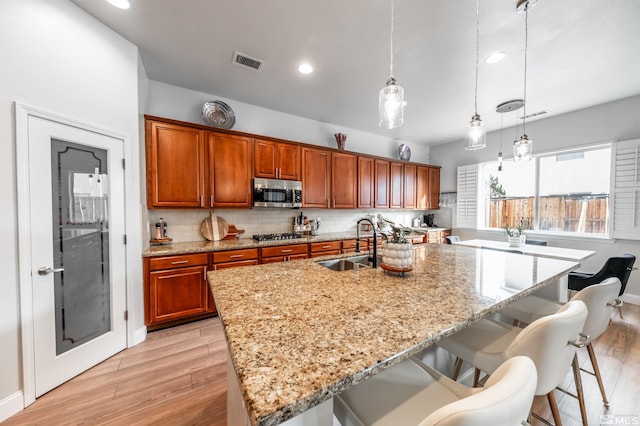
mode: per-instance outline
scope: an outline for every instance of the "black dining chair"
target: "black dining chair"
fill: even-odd
[[[620,316],[623,317],[621,308],[622,304],[619,298],[624,292],[632,270],[638,269],[633,267],[636,259],[635,255],[628,253],[624,253],[623,255],[609,258],[598,272],[594,273],[574,272],[569,273],[568,278],[568,286],[570,290],[580,291],[586,287],[599,283],[610,277],[615,277],[619,279],[622,285],[616,302],[616,306],[619,310]]]
[[[450,236],[445,237],[446,241],[446,244],[453,244],[453,243],[461,241],[461,240],[458,236],[452,235]]]

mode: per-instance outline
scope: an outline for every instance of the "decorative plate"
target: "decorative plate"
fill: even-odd
[[[232,109],[224,102],[216,100],[217,101],[206,102],[203,104],[202,111],[202,116],[206,123],[214,127],[224,129],[231,129],[235,123],[235,115]]]
[[[408,145],[404,144],[400,144],[402,145],[399,145],[398,150],[399,158],[403,160],[409,161],[411,156],[411,151]]]

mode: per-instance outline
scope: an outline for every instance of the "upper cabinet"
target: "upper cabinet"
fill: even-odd
[[[417,173],[416,187],[417,199],[417,209],[427,209],[431,210],[439,208],[439,197],[440,193],[439,189],[440,185],[440,169],[436,167],[422,166],[417,166]]]
[[[353,154],[341,152],[332,152],[331,158],[332,162],[331,167],[332,171],[331,176],[331,208],[353,209],[357,207],[357,156]]]
[[[147,201],[148,207],[206,207],[204,199],[209,196],[205,187],[206,179],[206,132],[195,128],[152,121],[145,122],[146,145]]]
[[[358,166],[358,176],[357,180],[358,190],[358,197],[357,208],[375,208],[375,161],[372,157],[357,156]]]
[[[291,144],[259,139],[255,139],[254,147],[255,151],[255,177],[262,178],[297,180],[301,180],[301,150],[300,146]]]
[[[375,177],[374,181],[375,195],[375,201],[374,208],[390,208],[390,190],[391,186],[390,181],[390,162],[387,160],[376,159],[374,169]]]
[[[302,182],[303,188],[302,192],[303,196],[303,207],[329,208],[331,196],[330,191],[331,182],[330,178],[331,164],[331,152],[327,150],[302,147]]]
[[[253,139],[244,137],[215,133],[209,133],[209,175],[210,179],[209,186],[211,190],[210,207],[224,207],[247,208],[251,207],[252,192],[251,187],[251,168],[253,156]]]
[[[147,206],[151,208],[252,208],[252,177],[303,181],[303,207],[320,208],[353,209],[359,208],[430,209],[438,209],[440,171],[438,167],[389,160],[332,149],[268,139],[238,132],[214,129],[205,126],[145,115]]]
[[[253,138],[211,132],[197,128],[151,120],[145,122],[146,136],[147,202],[149,208],[176,207],[200,207],[205,208],[220,207],[251,208],[251,169],[253,162]]]

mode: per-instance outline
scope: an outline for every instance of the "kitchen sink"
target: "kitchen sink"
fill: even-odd
[[[347,258],[326,260],[322,261],[317,261],[316,263],[327,268],[331,270],[338,271],[352,270],[361,267],[372,267],[371,262],[368,261],[368,255],[363,255],[359,256],[355,256]],[[380,258],[379,256],[378,265],[380,262]]]

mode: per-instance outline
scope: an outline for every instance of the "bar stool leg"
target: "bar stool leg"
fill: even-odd
[[[562,426],[562,422],[557,404],[557,402],[554,394],[552,389],[547,395],[547,398],[551,409],[554,422],[556,426]]]
[[[597,360],[596,355],[591,342],[587,346],[589,357],[594,370],[594,373],[596,377],[600,390],[602,396],[603,402],[606,408],[609,408],[609,402],[607,398],[604,386],[602,380]]]
[[[572,367],[577,393],[578,400],[580,408],[581,415],[582,421],[584,426],[588,426],[588,420],[587,415],[582,384],[581,377],[580,369],[578,361],[577,354],[575,354],[573,360]]]
[[[452,380],[457,381],[462,365],[463,361],[462,359],[458,357],[456,360],[454,373],[453,374]]]

